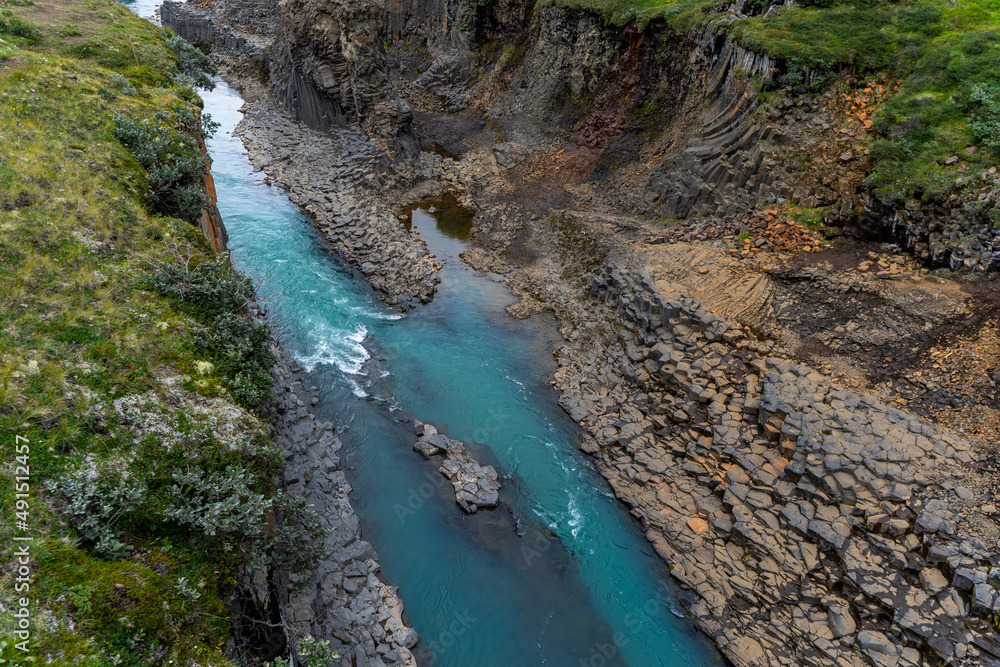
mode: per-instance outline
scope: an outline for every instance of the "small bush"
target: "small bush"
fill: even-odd
[[[179,70],[191,78],[194,84],[208,90],[213,90],[216,84],[208,77],[217,73],[217,69],[214,63],[202,52],[181,37],[175,35],[168,40],[167,45],[177,54]]]
[[[120,541],[114,526],[123,516],[138,509],[145,499],[146,489],[142,483],[127,479],[110,471],[99,473],[88,470],[81,470],[69,474],[49,484],[49,488],[63,497],[65,504],[62,510],[85,541],[93,543],[96,554],[114,560],[122,559],[130,556],[131,548]]]
[[[153,289],[175,296],[188,306],[191,311],[210,324],[196,327],[195,332],[201,346],[208,350],[224,384],[240,402],[262,414],[268,411],[272,397],[270,369],[276,361],[270,350],[270,338],[266,325],[254,323],[246,317],[247,307],[256,294],[251,280],[233,270],[224,260],[202,262],[193,269],[181,264],[169,264],[159,267],[152,279]]]
[[[1000,89],[987,83],[975,87],[970,95],[970,101],[971,113],[969,117],[969,127],[979,145],[996,151],[1000,150]]]
[[[200,470],[186,472],[176,471],[173,476],[177,484],[170,489],[175,505],[165,511],[165,516],[178,524],[187,526],[209,537],[227,534],[251,534],[259,532],[266,522],[274,503],[274,499],[266,499],[263,493],[257,493],[251,487],[256,480],[242,468],[228,467],[224,473],[206,474]]]
[[[227,551],[236,549],[248,564],[248,568],[281,568],[295,573],[313,567],[325,553],[323,542],[325,531],[317,515],[309,509],[301,499],[287,500],[280,492],[269,498],[254,488],[257,480],[243,469],[229,466],[224,473],[206,474],[200,470],[174,472],[175,485],[170,489],[174,504],[165,511],[166,518],[201,534],[209,545],[214,545]]]
[[[276,508],[277,525],[268,545],[268,556],[272,567],[294,573],[306,571],[314,567],[326,554],[326,548],[322,541],[328,532],[315,512],[309,508],[303,498],[290,498],[282,495]]]
[[[299,663],[305,667],[329,667],[340,660],[339,653],[329,647],[329,642],[308,635],[299,641],[297,649]],[[284,658],[276,658],[274,667],[289,667],[290,661]]]
[[[159,112],[152,123],[115,114],[115,136],[127,147],[146,170],[151,207],[161,214],[175,216],[193,224],[198,224],[203,211],[208,204],[208,197],[204,190],[204,182],[210,163],[209,157],[200,149],[200,138],[212,136],[218,127],[207,113],[198,117],[189,107],[177,103],[169,113]]]
[[[130,96],[134,96],[138,94],[138,90],[133,86],[131,85],[126,77],[119,73],[113,73],[111,77],[111,82],[123,95]]]

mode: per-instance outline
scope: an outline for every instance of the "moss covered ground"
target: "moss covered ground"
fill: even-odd
[[[113,0],[0,0],[0,446],[3,474],[0,478],[0,588],[6,610],[17,609],[20,596],[30,600],[30,653],[20,651],[17,621],[8,612],[0,616],[0,664],[105,665],[226,665],[234,588],[249,558],[233,515],[209,517],[201,502],[220,501],[220,512],[244,511],[240,518],[266,526],[275,497],[272,480],[282,462],[265,435],[263,403],[248,404],[227,378],[224,357],[212,342],[219,314],[203,303],[188,302],[164,280],[198,265],[212,268],[203,275],[228,288],[246,284],[225,265],[216,263],[206,242],[189,222],[152,213],[149,174],[117,137],[115,116],[169,124],[198,113],[199,99],[182,76],[167,32],[139,19]],[[30,537],[29,590],[17,590],[17,537]],[[218,481],[215,495],[187,491],[183,480]],[[28,478],[28,505],[19,504],[14,475]],[[246,320],[240,304],[222,303],[231,319]],[[218,532],[209,536],[205,528],[212,520]],[[196,141],[196,130],[180,128]]]

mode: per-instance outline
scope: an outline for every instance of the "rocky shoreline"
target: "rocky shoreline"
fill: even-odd
[[[324,542],[328,555],[313,571],[301,574],[275,573],[274,581],[282,626],[291,647],[307,635],[330,641],[341,657],[341,665],[356,667],[415,666],[416,661],[410,650],[418,643],[418,636],[405,620],[403,605],[396,588],[380,580],[378,556],[371,544],[363,539],[359,521],[350,503],[351,486],[343,472],[338,454],[342,444],[332,422],[319,421],[310,409],[318,402],[318,387],[308,385],[308,375],[283,353],[277,342],[272,341],[272,352],[279,358],[274,370],[277,416],[271,428],[275,443],[285,453],[284,494],[304,499],[318,515],[329,533]]]
[[[375,142],[357,130],[341,130],[334,134],[317,132],[293,121],[284,111],[264,99],[244,107],[245,117],[236,128],[256,169],[263,170],[273,182],[288,191],[289,198],[309,213],[318,229],[341,257],[361,271],[375,289],[384,294],[387,302],[404,310],[432,300],[438,282],[441,265],[428,251],[426,245],[419,237],[409,234],[386,197],[386,192],[405,193],[413,183],[435,183],[441,177],[440,156],[424,154],[416,165],[390,171],[391,160]],[[436,191],[425,187],[408,196],[420,198]]]
[[[687,607],[736,665],[920,665],[939,661],[956,665],[1000,665],[1000,648],[989,621],[1000,608],[1000,595],[990,574],[998,558],[996,530],[980,509],[987,501],[971,468],[984,458],[968,442],[869,395],[860,395],[836,386],[812,368],[770,355],[771,348],[734,321],[707,311],[679,287],[646,275],[611,268],[593,281],[589,292],[619,314],[621,328],[608,330],[589,351],[564,349],[557,378],[567,412],[586,426],[589,436],[584,444],[615,491],[645,527],[646,534],[682,586],[696,594]]]

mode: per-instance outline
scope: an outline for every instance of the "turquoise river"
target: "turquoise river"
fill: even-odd
[[[512,299],[495,277],[473,271],[459,260],[468,221],[451,209],[414,211],[412,223],[445,266],[434,302],[403,315],[384,306],[363,279],[333,256],[304,214],[250,165],[240,140],[232,135],[243,99],[221,80],[214,91],[202,93],[206,110],[222,127],[209,144],[220,210],[227,226],[234,265],[255,277],[283,346],[309,373],[308,381],[322,389],[316,415],[340,425],[345,466],[355,491],[350,495],[367,537],[379,552],[383,577],[399,588],[410,622],[422,639],[414,651],[421,665],[440,667],[601,667],[614,665],[676,667],[721,665],[724,659],[682,614],[667,569],[585,455],[577,449],[578,428],[559,407],[555,390],[545,382],[555,368],[552,352],[559,336],[550,318],[515,321],[502,310]],[[457,505],[449,483],[413,450],[412,418],[433,422],[449,436],[470,443],[470,449],[502,474],[501,508],[466,516]],[[148,17],[157,3],[143,0],[128,5]]]

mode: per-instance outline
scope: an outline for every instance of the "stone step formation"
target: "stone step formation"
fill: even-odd
[[[572,416],[588,428],[583,448],[594,455],[616,493],[642,522],[648,538],[689,593],[688,608],[737,665],[999,665],[1000,647],[990,621],[1000,609],[1000,546],[991,520],[977,512],[984,501],[976,491],[976,467],[984,457],[968,442],[874,397],[839,388],[810,367],[768,355],[773,347],[734,321],[709,312],[681,289],[645,274],[637,276],[612,268],[591,282],[591,295],[617,309],[625,326],[586,356],[562,359],[579,383],[570,381],[561,401]]]
[[[404,621],[404,608],[396,588],[380,580],[378,555],[372,545],[362,538],[359,520],[350,503],[351,487],[342,469],[338,453],[343,445],[331,422],[319,421],[311,411],[318,396],[317,388],[304,385],[305,373],[274,344],[271,348],[279,360],[274,370],[278,417],[273,428],[276,445],[285,453],[284,494],[303,499],[314,509],[329,532],[325,539],[328,555],[313,571],[300,574],[275,573],[275,584],[286,636],[293,645],[306,635],[329,641],[342,657],[342,664],[369,667],[401,666],[415,667],[416,661],[410,650],[419,642],[416,632]]]

